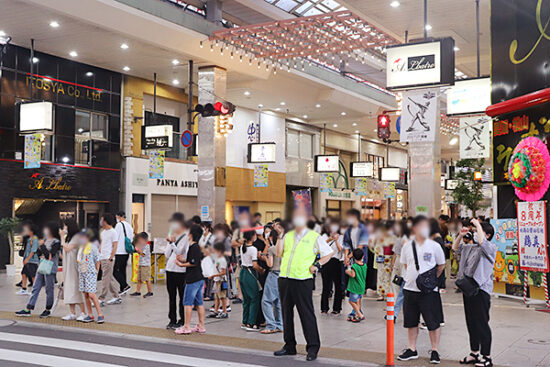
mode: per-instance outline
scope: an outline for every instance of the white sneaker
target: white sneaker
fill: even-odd
[[[76,318],[78,317],[74,314],[70,313],[69,314],[63,317],[62,316],[62,320],[66,321],[70,321],[78,319]]]
[[[25,289],[21,289],[15,293],[17,294],[15,295],[30,295],[31,293],[29,292],[27,292],[29,291]]]
[[[118,304],[122,303],[122,299],[119,297],[115,297],[117,298],[113,298],[105,303],[108,305],[111,305]]]
[[[85,313],[81,313],[76,319],[76,321],[82,322],[87,316]]]

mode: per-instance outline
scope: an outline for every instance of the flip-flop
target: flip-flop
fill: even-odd
[[[278,332],[277,330],[271,329],[265,329],[261,331],[261,334],[273,334]]]

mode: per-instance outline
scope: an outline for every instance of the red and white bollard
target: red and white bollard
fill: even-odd
[[[544,289],[545,295],[545,299],[546,307],[550,309],[550,302],[548,288],[547,278],[548,274],[543,272],[542,275]]]
[[[523,300],[524,304],[528,307],[529,307],[528,300],[527,301],[528,285],[528,272],[526,271],[524,271],[524,275]]]
[[[393,293],[387,293],[387,313],[386,317],[387,321],[387,336],[386,343],[387,341],[386,362],[386,366],[395,366],[394,357],[394,324],[395,316],[394,311],[395,299]]]

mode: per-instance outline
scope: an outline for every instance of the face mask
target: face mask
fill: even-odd
[[[264,235],[267,239],[270,235],[271,231],[269,230],[264,230]]]
[[[407,228],[411,229],[412,227],[412,223],[411,222],[407,222]]]
[[[298,216],[293,218],[293,223],[295,227],[301,228],[305,226],[307,222],[307,218],[303,216]]]
[[[473,233],[473,242],[477,244],[479,244],[478,237],[477,233]]]
[[[419,229],[419,236],[426,239],[427,237],[428,239],[430,235],[430,231],[429,227],[425,226],[424,226]]]
[[[330,228],[331,233],[336,233],[338,232],[339,226],[337,225],[331,225]]]
[[[43,233],[44,238],[48,238],[49,236],[49,232],[48,230],[44,230]]]
[[[104,222],[103,219],[100,219],[99,225],[101,226],[99,227],[103,227],[104,226]]]
[[[349,217],[351,218],[347,218],[347,221],[348,225],[353,226],[355,223],[355,218]]]
[[[264,231],[263,229],[256,229],[256,234],[258,235],[262,235]]]
[[[347,228],[340,228],[340,234],[344,235],[346,232]]]

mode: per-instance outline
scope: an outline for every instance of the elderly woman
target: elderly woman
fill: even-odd
[[[77,237],[75,237],[79,230],[77,223],[70,219],[63,222],[63,226],[60,231],[60,236],[63,253],[63,293],[64,303],[70,307],[70,313],[63,317],[62,320],[69,321],[73,320],[82,321],[86,316],[83,300],[83,296],[79,289],[79,277],[77,259],[78,248]],[[80,310],[80,316],[76,315],[76,305],[78,305]]]

